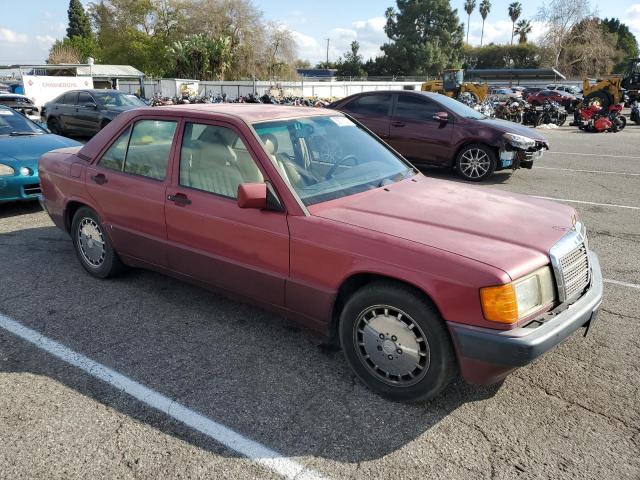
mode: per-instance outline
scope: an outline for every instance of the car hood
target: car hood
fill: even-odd
[[[475,120],[485,127],[491,127],[504,133],[512,133],[524,136],[544,143],[548,148],[548,140],[542,135],[533,129],[507,120],[485,118],[487,119]]]
[[[413,178],[385,187],[319,204],[309,207],[310,214],[418,243],[475,260],[502,270],[515,279],[549,263],[548,251],[575,224],[575,212],[571,207],[528,196],[460,184],[455,182],[428,178],[418,174]]]
[[[42,155],[52,150],[65,147],[82,146],[79,142],[71,139],[53,134],[36,134],[38,135],[20,136],[0,136],[0,162],[8,164],[13,167],[27,166],[37,171],[38,161]]]

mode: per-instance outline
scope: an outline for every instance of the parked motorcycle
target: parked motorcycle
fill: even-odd
[[[495,110],[495,117],[497,118],[506,120],[518,123],[522,123],[524,108],[524,102],[515,100],[516,101],[510,101],[498,103]]]
[[[634,100],[631,105],[631,109],[630,118],[636,125],[640,125],[640,106],[637,100]]]
[[[605,131],[612,132],[618,132],[624,129],[626,125],[626,117],[621,115],[622,105],[611,105],[608,109],[604,109],[594,104],[584,107],[574,113],[574,124],[581,130],[600,133]]]
[[[567,119],[567,112],[563,106],[554,101],[545,101],[541,108],[537,113],[534,124],[536,127],[540,125],[553,124],[560,126],[564,125]]]

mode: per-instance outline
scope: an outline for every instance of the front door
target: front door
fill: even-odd
[[[405,157],[417,163],[426,163],[441,164],[450,161],[452,156],[451,147],[451,136],[454,126],[451,114],[448,123],[439,122],[433,119],[434,114],[445,111],[440,105],[428,99],[415,94],[399,94],[390,123],[390,131],[388,143]]]
[[[168,189],[166,204],[166,220],[169,243],[169,264],[171,269],[217,287],[273,305],[284,306],[285,281],[289,272],[289,235],[286,213],[273,211],[239,208],[236,199],[238,185],[242,183],[260,183],[265,181],[261,170],[239,133],[232,126],[221,123],[199,123],[186,121],[184,131],[174,185]]]
[[[119,253],[156,265],[167,266],[166,243],[167,239],[165,221],[165,196],[168,183],[168,166],[174,147],[174,138],[178,121],[143,119],[132,124],[119,136],[96,162],[87,168],[86,179],[87,190],[97,204],[115,247]]]

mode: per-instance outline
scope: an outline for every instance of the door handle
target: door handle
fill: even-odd
[[[92,181],[99,185],[102,185],[108,182],[108,181],[105,175],[101,173],[95,175],[93,175],[90,177]]]
[[[183,206],[190,205],[192,202],[187,196],[181,193],[177,193],[174,195],[168,195],[167,198],[168,200],[173,202],[178,206]]]
[[[400,127],[400,128],[405,126],[407,125],[403,122],[397,121],[396,122],[392,122],[391,125],[395,127]]]

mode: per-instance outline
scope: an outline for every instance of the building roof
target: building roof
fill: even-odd
[[[107,77],[110,78],[134,78],[143,77],[144,73],[129,65],[111,65],[95,64],[91,66],[80,66],[76,67],[77,76]]]
[[[481,79],[485,80],[490,79],[502,80],[515,79],[567,79],[564,75],[552,68],[544,68],[536,69],[532,68],[530,69],[470,69],[465,72],[465,76],[469,79]]]

